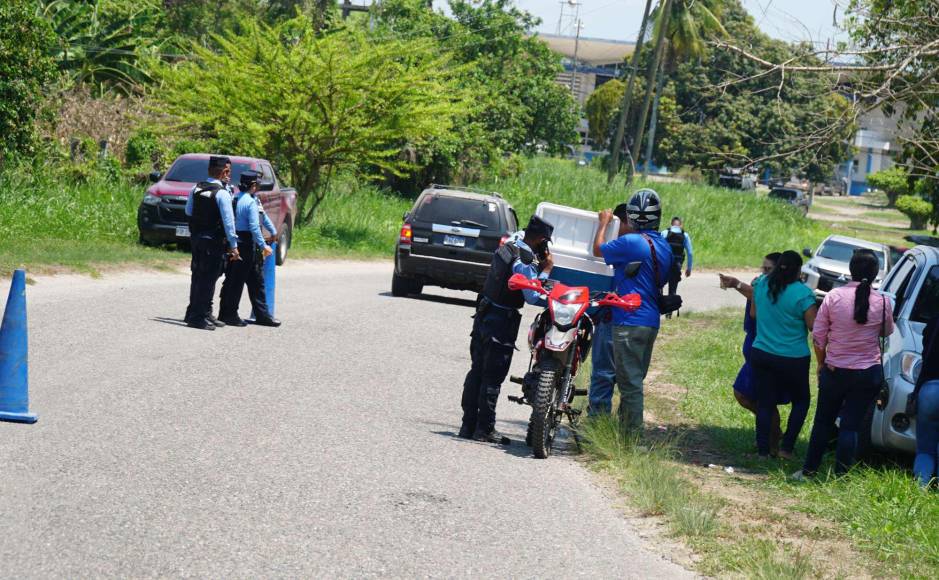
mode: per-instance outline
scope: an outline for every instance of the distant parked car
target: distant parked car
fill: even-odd
[[[756,188],[757,181],[755,177],[749,174],[729,173],[719,174],[718,185],[725,188],[742,190],[747,191],[752,190]]]
[[[809,249],[803,250],[804,255],[810,259],[802,268],[802,279],[809,287],[813,289],[818,300],[822,300],[832,289],[845,285],[851,280],[849,265],[851,258],[856,250],[867,249],[873,250],[880,263],[880,270],[874,284],[875,289],[889,270],[892,262],[890,250],[886,245],[882,244],[844,236],[832,235],[825,239],[819,246],[814,255]]]
[[[894,303],[895,331],[887,338],[883,360],[888,389],[869,413],[870,425],[870,441],[862,441],[883,449],[915,453],[915,418],[905,414],[908,395],[912,392],[922,364],[923,340],[922,336],[927,321],[939,315],[939,248],[927,246],[916,246],[907,252],[885,279],[881,291]]]
[[[392,295],[399,296],[421,293],[425,285],[434,285],[452,289],[481,291],[491,263],[493,253],[518,229],[518,219],[512,206],[497,193],[489,193],[442,185],[433,185],[421,193],[411,210],[405,214],[395,252],[395,266],[392,281]]]
[[[185,154],[176,159],[165,174],[154,172],[149,175],[153,184],[146,192],[138,209],[139,240],[143,244],[152,245],[176,242],[188,242],[190,235],[185,208],[188,197],[195,184],[208,178],[209,154]],[[253,170],[261,173],[258,196],[278,232],[278,249],[275,263],[283,265],[292,241],[292,231],[296,214],[297,194],[295,189],[284,186],[269,161],[250,157],[227,156],[232,160],[232,183],[238,185],[242,171]]]
[[[769,192],[768,197],[771,199],[787,203],[799,208],[804,216],[808,213],[810,205],[809,197],[805,191],[790,187],[776,187]]]

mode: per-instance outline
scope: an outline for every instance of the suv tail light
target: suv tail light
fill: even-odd
[[[501,247],[507,242],[510,236],[508,235],[503,235],[500,240],[498,245]]]
[[[399,236],[399,244],[410,246],[412,241],[413,234],[411,225],[407,223],[402,225]]]

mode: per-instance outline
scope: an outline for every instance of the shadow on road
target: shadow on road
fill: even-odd
[[[186,326],[186,322],[184,320],[180,319],[161,317],[155,317],[150,319],[152,321],[173,325],[180,326]]]
[[[424,301],[459,306],[469,307],[475,309],[476,305],[475,299],[467,299],[436,295],[420,294],[421,295],[411,296],[405,299]],[[383,292],[378,295],[386,297],[393,297],[391,292]]]

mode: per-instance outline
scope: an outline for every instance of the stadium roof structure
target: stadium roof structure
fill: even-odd
[[[580,37],[579,42],[574,36],[563,36],[540,33],[536,36],[544,41],[553,51],[569,59],[574,59],[575,45],[577,43],[577,61],[588,66],[618,65],[623,63],[624,59],[631,55],[635,48],[635,43],[631,42],[585,37]]]

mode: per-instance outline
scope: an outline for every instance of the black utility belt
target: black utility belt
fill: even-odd
[[[237,231],[237,236],[240,242],[249,242],[253,243],[254,241],[252,233],[250,231],[246,232],[242,231]]]

